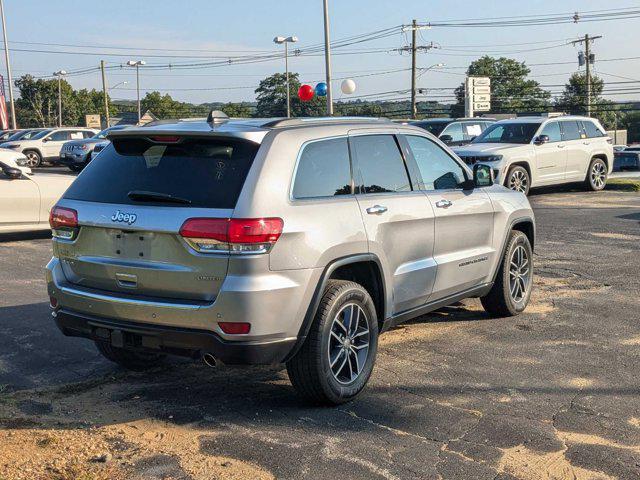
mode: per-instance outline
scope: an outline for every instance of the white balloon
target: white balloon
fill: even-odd
[[[341,87],[341,89],[344,94],[353,94],[356,90],[356,83],[351,79],[346,79],[342,82]]]

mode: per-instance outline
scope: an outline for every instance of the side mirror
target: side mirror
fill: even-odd
[[[453,137],[450,135],[441,135],[443,136],[439,137],[442,142],[446,144],[448,144],[452,142],[453,141]]]
[[[41,140],[43,141],[41,142],[45,143],[50,141],[51,139],[48,137],[45,138]]]
[[[545,135],[540,135],[535,139],[534,143],[537,145],[542,145],[549,142],[550,140],[549,136]]]
[[[2,168],[2,170],[9,179],[18,179],[22,177],[23,173],[21,169],[13,167],[7,166],[6,166]]]
[[[490,165],[480,164],[475,164],[473,168],[473,181],[475,186],[479,188],[492,186],[494,183],[494,175],[493,170]]]

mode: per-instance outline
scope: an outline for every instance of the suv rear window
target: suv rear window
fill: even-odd
[[[251,142],[233,139],[207,139],[185,138],[174,144],[157,144],[143,138],[117,138],[93,160],[65,193],[64,198],[69,199],[95,202],[136,205],[145,204],[160,204],[164,206],[186,206],[208,208],[230,208],[234,207],[259,146]],[[129,192],[151,192],[184,200],[184,202],[152,201],[130,198]]]

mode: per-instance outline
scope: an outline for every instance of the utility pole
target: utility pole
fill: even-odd
[[[58,127],[62,127],[62,90],[61,85],[62,77],[66,75],[67,71],[61,70],[53,73],[58,79]]]
[[[13,85],[9,53],[9,49],[7,37],[3,0],[0,0],[0,14],[2,22],[6,66],[7,68],[7,78],[9,90],[10,107],[12,126],[13,130],[17,128],[15,111],[14,99],[13,94]]]
[[[107,129],[110,125],[109,104],[108,96],[108,92],[106,76],[105,69],[105,64],[104,60],[101,60],[100,63],[102,77],[102,81],[104,102],[106,125]]]
[[[325,61],[327,92],[326,96],[327,108],[327,116],[333,116],[333,102],[332,98],[331,73],[331,64],[330,41],[329,10],[328,12],[328,0],[323,0],[324,18]]]
[[[433,48],[437,48],[432,41],[430,45],[422,46],[417,46],[417,31],[421,29],[430,29],[430,26],[418,26],[417,21],[414,19],[411,26],[403,28],[403,31],[410,27],[412,34],[412,38],[411,45],[400,49],[400,51],[410,51],[412,60],[411,63],[411,118],[416,119],[417,117],[417,100],[416,96],[417,88],[417,51],[422,50],[427,51]]]
[[[416,43],[417,29],[417,21],[414,19],[412,22],[412,35],[411,54],[412,58],[411,75],[411,118],[416,120],[417,116],[416,86],[416,57],[417,47]]]
[[[591,64],[595,62],[595,57],[592,57],[591,50],[591,42],[596,40],[602,38],[602,36],[598,36],[592,37],[588,35],[590,34],[585,34],[584,39],[577,40],[572,42],[574,45],[580,43],[584,43],[585,47],[584,58],[585,62],[586,76],[586,115],[591,117],[591,92],[592,88],[591,69]]]

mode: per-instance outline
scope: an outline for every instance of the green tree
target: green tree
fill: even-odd
[[[19,91],[19,98],[16,102],[16,113],[18,124],[22,127],[44,127],[57,125],[58,117],[58,80],[36,79],[30,75],[25,75],[14,82]],[[74,125],[77,115],[76,104],[72,87],[67,81],[63,80],[61,85],[62,95],[63,125]]]
[[[246,118],[251,117],[251,108],[249,104],[245,102],[239,103],[227,103],[220,108],[226,115],[230,117],[241,118]]]
[[[586,101],[587,97],[586,78],[586,73],[573,73],[565,87],[563,94],[556,101],[555,106],[557,110],[566,112],[577,115],[586,115]],[[614,103],[601,97],[605,85],[603,80],[597,76],[591,75],[591,114],[600,121],[605,128],[610,129],[614,129],[616,122],[616,107]],[[618,114],[618,122],[622,121],[622,116],[620,112]]]
[[[492,112],[499,113],[534,112],[547,110],[549,106],[550,93],[542,88],[538,82],[527,78],[531,70],[522,62],[503,57],[495,58],[488,56],[484,56],[472,62],[467,70],[467,76],[488,76],[491,80]],[[463,84],[454,91],[458,102],[454,108],[454,115],[461,116],[464,112],[465,89]]]
[[[640,142],[640,111],[627,113],[620,123],[618,123],[618,128],[626,128],[628,137],[628,143],[633,143]]]
[[[281,73],[276,73],[262,80],[255,91],[257,98],[256,117],[281,117],[286,116],[286,75]],[[315,96],[310,102],[302,102],[297,95],[298,90],[301,86],[298,73],[289,73],[290,82],[291,102],[291,117],[298,117],[321,116],[326,115],[326,104],[324,98]]]

